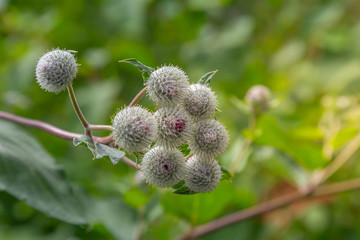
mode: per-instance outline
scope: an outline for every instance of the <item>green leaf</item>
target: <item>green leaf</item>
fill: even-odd
[[[221,167],[222,175],[221,181],[224,180],[231,180],[232,176],[230,172],[226,169],[223,167]]]
[[[66,177],[63,169],[55,164],[54,160],[42,147],[35,139],[12,124],[0,120],[0,190],[5,191],[11,195],[25,202],[32,207],[42,212],[46,215],[53,217],[72,224],[85,224],[88,222],[82,202]]]
[[[111,197],[106,199],[97,199],[90,201],[90,205],[88,206],[90,213],[88,214],[92,217],[92,222],[96,223],[100,223],[108,229],[115,239],[128,240],[135,239],[136,234],[138,231],[138,222],[139,218],[136,210],[128,206],[121,198],[117,197]]]
[[[176,194],[183,195],[188,195],[197,194],[197,193],[192,191],[185,185],[185,181],[183,180],[181,180],[181,181],[173,186],[171,187],[176,190],[172,193]]]
[[[255,143],[261,145],[268,145],[273,146],[278,149],[286,153],[290,156],[299,164],[309,169],[314,169],[322,167],[326,164],[326,160],[324,158],[322,154],[322,148],[321,144],[312,142],[313,141],[300,140],[294,137],[291,133],[291,129],[282,129],[279,125],[274,117],[266,115],[260,118],[257,124],[257,129],[256,131],[260,133],[255,139]]]
[[[181,181],[173,186],[171,187],[176,190],[179,189],[185,185],[185,181],[183,180],[181,180]]]
[[[139,69],[143,74],[144,78],[147,79],[154,70],[154,69],[145,65],[136,59],[134,58],[128,58],[130,59],[125,59],[118,62],[122,62],[129,63],[139,68]]]
[[[216,71],[212,71],[207,73],[201,77],[198,83],[201,84],[208,86],[209,86],[210,82],[210,81],[214,75],[215,75],[218,70],[214,70]]]
[[[74,146],[78,146],[80,145],[87,146],[94,156],[95,158],[96,154],[96,147],[93,140],[90,136],[86,135],[82,135],[82,136],[78,138],[74,138],[73,141]]]
[[[177,190],[173,192],[174,194],[185,195],[190,195],[197,194],[197,193],[190,190],[187,186],[184,186],[182,187]]]
[[[169,214],[173,214],[182,218],[184,218],[190,221],[194,224],[198,224],[206,222],[211,220],[220,215],[228,206],[232,206],[239,203],[242,196],[238,194],[237,190],[231,182],[227,181],[222,181],[217,188],[213,191],[209,193],[194,194],[190,192],[184,188],[180,190],[176,191],[176,194],[172,193],[166,193],[162,196],[161,200],[164,211]]]
[[[89,148],[93,155],[95,159],[99,159],[105,157],[103,156],[108,156],[113,164],[117,164],[121,159],[121,158],[125,156],[125,152],[115,149],[103,144],[98,143],[94,143],[93,139],[90,136],[84,135],[76,139],[75,137],[73,140],[73,144],[76,146],[81,145],[85,145]]]

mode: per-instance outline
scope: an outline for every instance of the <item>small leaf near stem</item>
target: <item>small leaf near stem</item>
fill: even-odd
[[[139,69],[143,74],[144,79],[146,80],[154,70],[154,69],[145,65],[136,59],[134,58],[130,58],[128,59],[121,60],[118,62],[122,62],[129,63],[139,68]]]
[[[68,89],[70,99],[76,114],[77,114],[78,117],[85,130],[85,134],[89,136],[91,136],[91,129],[89,128],[90,124],[87,121],[82,113],[80,108],[77,102],[74,91],[72,85],[69,85],[67,89]]]
[[[212,71],[207,73],[201,77],[198,83],[201,84],[208,86],[210,85],[210,81],[217,72],[219,70],[214,70],[216,71]]]

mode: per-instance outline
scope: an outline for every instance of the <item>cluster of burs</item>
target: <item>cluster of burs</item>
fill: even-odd
[[[215,158],[224,151],[228,143],[228,133],[222,124],[213,118],[217,107],[217,102],[215,94],[208,86],[201,84],[190,84],[187,76],[184,71],[174,66],[162,66],[151,73],[145,84],[148,89],[148,96],[160,107],[154,114],[139,106],[129,106],[119,111],[113,119],[114,139],[119,147],[129,152],[139,152],[146,151],[141,163],[141,170],[143,178],[150,184],[160,187],[170,187],[184,179],[186,185],[192,192],[209,192],[215,189],[221,178],[222,173],[221,168]],[[177,148],[188,143],[192,155],[188,160]],[[155,140],[156,144],[148,151],[149,147]]]
[[[186,186],[193,192],[209,192],[215,189],[221,179],[222,171],[216,159],[225,149],[228,143],[228,133],[222,124],[213,118],[217,107],[217,102],[215,94],[207,85],[199,84],[190,84],[187,76],[180,68],[173,66],[163,66],[153,71],[145,83],[150,98],[157,104],[158,108],[154,114],[140,106],[128,106],[119,111],[114,117],[112,121],[114,141],[118,147],[128,152],[136,152],[145,153],[140,164],[140,171],[145,181],[158,187],[170,187],[184,180]],[[77,72],[76,60],[70,51],[56,49],[47,53],[39,59],[36,69],[36,74],[39,85],[48,91],[57,93],[67,88],[72,82]],[[191,152],[186,158],[178,147],[188,145]]]

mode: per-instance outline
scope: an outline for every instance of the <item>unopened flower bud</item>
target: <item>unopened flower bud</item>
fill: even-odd
[[[71,84],[77,73],[77,64],[75,59],[73,55],[68,51],[56,49],[47,53],[41,57],[37,64],[36,69],[36,75],[37,81],[42,88],[50,92],[57,93],[67,88]]]
[[[169,149],[159,146],[153,148],[145,154],[141,164],[141,170],[143,174],[144,179],[150,184],[154,185],[158,187],[170,187],[174,185],[180,181],[184,177],[186,170],[186,164],[185,159],[181,152],[177,149]]]
[[[185,99],[184,104],[184,106],[186,110],[193,119],[193,120],[197,121],[203,119],[211,117],[214,113],[216,109],[217,104],[215,95],[213,91],[208,87],[202,84],[191,84],[189,90],[190,90],[188,95]]]
[[[221,123],[216,120],[212,119],[208,119],[206,120],[202,120],[196,123],[193,131],[190,137],[189,142],[189,146],[191,150],[195,155],[199,155],[202,158],[213,158],[221,154],[226,149],[228,142],[228,134],[225,128]]]
[[[269,89],[263,85],[256,85],[252,87],[251,87],[246,94],[245,99],[249,104],[252,112],[257,115],[258,115],[268,110],[270,101],[271,99],[271,93]]]
[[[156,121],[154,117],[150,112],[143,108],[136,106],[131,106],[123,109],[118,112],[113,119],[113,133],[115,142],[118,146],[126,151],[131,152],[135,152],[147,150],[156,137],[157,135],[157,126]]]
[[[157,144],[163,146],[170,148],[177,147],[181,145],[187,141],[190,135],[192,130],[190,117],[186,111],[181,107],[168,107],[160,108],[154,115],[157,121],[158,129],[158,133]]]
[[[210,192],[216,188],[220,181],[222,175],[221,168],[218,163],[215,159],[202,159],[195,155],[187,161],[187,167],[185,177],[185,185],[192,191],[199,193]]]
[[[146,83],[148,87],[148,93],[151,99],[155,101],[158,105],[163,106],[173,106],[180,103],[183,99],[187,96],[188,92],[189,83],[188,78],[184,71],[177,67],[173,66],[164,66],[152,72]]]

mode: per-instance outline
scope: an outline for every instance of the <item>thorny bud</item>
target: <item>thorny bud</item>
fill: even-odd
[[[143,174],[144,179],[150,184],[154,185],[158,187],[170,187],[174,185],[180,181],[184,177],[186,170],[186,164],[185,159],[181,152],[177,149],[168,149],[158,146],[153,148],[144,155],[141,166],[141,170]]]
[[[221,154],[226,149],[228,142],[229,137],[227,132],[225,128],[221,123],[216,120],[212,119],[208,119],[206,120],[202,120],[195,124],[194,129],[190,137],[189,142],[189,146],[191,150],[195,155],[199,155],[202,158],[212,158],[217,156]]]
[[[269,109],[269,103],[271,99],[271,93],[269,89],[263,85],[255,85],[248,90],[245,97],[245,100],[249,103],[251,111],[256,115],[259,115]]]
[[[157,126],[156,121],[154,117],[150,112],[143,108],[136,106],[130,106],[132,107],[127,107],[119,111],[112,120],[113,124],[113,132],[115,143],[121,148],[129,152],[135,152],[147,150],[157,135]]]
[[[158,133],[157,144],[168,148],[172,148],[177,147],[181,145],[187,141],[191,133],[192,129],[190,116],[188,114],[182,107],[176,106],[178,107],[168,107],[160,108],[154,115],[156,119],[158,127]]]
[[[187,167],[185,177],[185,185],[192,191],[199,193],[210,192],[216,188],[220,181],[222,174],[221,168],[218,163],[215,159],[202,159],[195,155],[187,161]]]
[[[163,106],[173,106],[179,103],[187,96],[188,92],[189,83],[188,78],[184,71],[177,67],[173,66],[164,66],[152,72],[146,83],[148,87],[148,93],[151,99],[155,101],[158,105]]]
[[[68,51],[56,49],[43,55],[39,60],[36,67],[36,75],[37,81],[42,88],[50,92],[57,93],[62,91],[67,88],[71,84],[77,73],[77,64],[74,56]]]
[[[202,84],[191,84],[189,90],[190,90],[188,95],[185,99],[184,104],[184,106],[186,110],[195,121],[208,118],[212,116],[214,113],[216,109],[217,103],[215,95],[213,91],[208,87]]]

